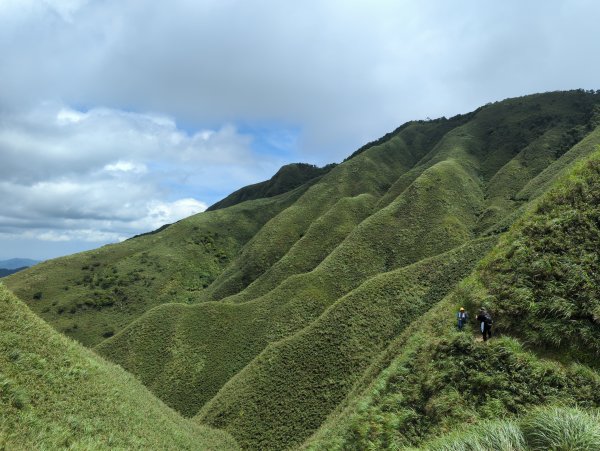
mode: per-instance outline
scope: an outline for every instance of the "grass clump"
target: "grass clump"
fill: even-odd
[[[468,425],[460,430],[445,435],[424,445],[423,449],[430,451],[595,451],[600,449],[600,417],[597,412],[584,410],[577,407],[543,406],[535,409],[522,418],[511,421],[502,420],[482,422],[473,426]]]
[[[600,417],[599,413],[588,412],[578,408],[545,407],[537,409],[528,415],[522,422],[522,427],[529,449],[536,451],[544,451],[548,450],[559,451],[587,451],[600,450]]]
[[[424,449],[431,451],[522,451],[526,448],[525,439],[519,426],[516,422],[506,421],[489,421],[481,423],[474,427],[466,427],[451,434],[449,434],[424,446]]]

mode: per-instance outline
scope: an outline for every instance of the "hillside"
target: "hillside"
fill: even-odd
[[[501,442],[498,430],[503,429],[504,439],[523,440],[519,448],[503,448],[492,442],[496,449],[598,449],[591,445],[600,443],[600,431],[593,409],[590,414],[555,408],[551,405],[600,408],[600,369],[598,365],[600,329],[597,245],[600,235],[600,151],[566,175],[501,240],[491,253],[479,263],[477,269],[417,324],[399,337],[375,362],[339,408],[305,445],[305,449],[391,449],[422,444],[424,440],[482,421],[502,419],[505,423],[481,423],[479,438],[489,436]],[[452,313],[462,305],[473,313],[483,304],[495,314],[498,338],[487,343],[473,341],[476,326],[462,334],[454,330]],[[426,449],[459,449],[469,435],[457,433],[426,445]],[[555,429],[540,445],[532,437],[531,426]],[[573,433],[565,418],[574,415],[580,430]],[[588,440],[589,447],[574,447],[579,436]],[[514,420],[523,424],[524,439]],[[539,410],[528,416],[533,406],[544,406]]]
[[[600,407],[596,354],[599,347],[597,280],[598,187],[597,154],[590,159],[600,145],[600,93],[572,91],[540,94],[493,103],[454,118],[410,122],[358,150],[345,161],[318,174],[290,167],[269,181],[234,193],[225,204],[153,233],[93,251],[50,261],[6,278],[5,284],[51,325],[129,371],[167,405],[200,423],[228,431],[244,449],[358,449],[421,446],[466,422],[509,417],[523,422],[533,405],[551,409],[558,396],[583,408]],[[483,300],[494,313],[501,337],[485,345],[474,340],[474,330],[459,334],[453,330],[454,312],[463,303],[473,313]]]
[[[75,342],[59,334],[37,317],[21,302],[12,295],[0,283],[0,396],[0,449],[57,449],[61,448],[80,449],[238,449],[235,441],[225,433],[193,424],[165,406],[129,374],[117,366],[107,362]]]
[[[172,225],[161,232],[138,237],[116,245],[108,245],[96,250],[40,263],[21,274],[16,274],[5,280],[8,287],[28,303],[29,307],[58,330],[78,340],[85,345],[92,346],[112,335],[150,308],[165,302],[190,302],[197,293],[205,289],[223,270],[252,236],[275,215],[291,204],[303,191],[302,187],[294,191],[268,199],[261,199],[227,209],[196,215]]]

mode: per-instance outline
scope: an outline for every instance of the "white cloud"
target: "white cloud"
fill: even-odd
[[[171,202],[153,201],[146,204],[147,213],[141,220],[133,223],[141,229],[145,228],[151,230],[155,229],[164,224],[169,224],[175,222],[180,219],[205,211],[208,205],[193,198],[186,198]]]
[[[168,3],[113,0],[97,2],[47,0],[9,3],[11,7],[0,8],[0,53],[3,57],[0,74],[3,85],[0,102],[13,108],[36,104],[42,99],[60,98],[69,104],[109,105],[116,109],[157,110],[191,123],[221,123],[279,121],[301,128],[303,148],[328,153],[324,160],[340,159],[364,143],[411,119],[465,112],[491,100],[543,90],[599,87],[600,60],[593,58],[600,33],[595,21],[600,11],[600,2],[581,0],[570,2],[523,1],[483,2],[408,1],[350,2],[340,0],[293,2],[262,0],[255,2],[174,0]]]
[[[114,163],[105,165],[103,170],[110,172],[127,172],[137,174],[142,174],[147,172],[147,168],[145,164],[128,161],[122,161],[120,160]]]
[[[80,122],[85,119],[85,114],[75,110],[68,108],[61,108],[58,112],[56,116],[56,120],[59,125],[66,125]]]
[[[94,225],[107,231],[136,217],[149,218],[148,201],[171,203],[191,197],[207,204],[243,185],[267,178],[290,156],[274,157],[281,143],[303,151],[293,159],[321,163],[342,159],[364,143],[380,136],[408,120],[464,113],[490,101],[540,91],[578,88],[599,89],[600,59],[595,57],[600,36],[600,2],[577,0],[567,2],[534,0],[478,1],[382,1],[307,0],[302,2],[218,0],[154,2],[111,0],[0,0],[0,166],[1,194],[28,207],[2,206],[0,233],[11,227],[41,227],[42,221],[62,229],[77,217],[117,222]],[[262,143],[270,152],[255,153],[251,136],[238,130],[285,128]],[[88,226],[69,224],[70,230],[93,230]],[[284,130],[296,130],[288,140]]]
[[[60,104],[44,103],[36,108],[16,114],[0,113],[0,197],[11,200],[4,203],[0,211],[0,234],[6,237],[20,234],[24,238],[49,242],[72,242],[102,243],[118,241],[133,235],[149,231],[205,210],[208,205],[229,192],[224,186],[235,184],[245,177],[256,181],[257,174],[267,179],[281,162],[255,155],[251,148],[251,137],[238,133],[235,127],[226,125],[218,129],[189,133],[179,128],[173,118],[164,115],[135,113],[103,108],[80,111]]]

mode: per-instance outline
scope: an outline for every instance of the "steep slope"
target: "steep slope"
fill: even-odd
[[[271,179],[266,181],[244,187],[234,192],[218,202],[209,207],[208,211],[229,207],[245,201],[276,196],[290,191],[316,178],[325,174],[336,165],[329,165],[322,168],[303,163],[294,163],[283,166]]]
[[[286,254],[289,250],[306,232],[312,223],[324,214],[342,198],[368,194],[378,197],[384,193],[399,175],[407,171],[424,155],[432,149],[428,146],[435,144],[435,140],[417,139],[413,136],[425,136],[430,134],[439,139],[448,128],[446,121],[442,121],[415,125],[408,127],[392,139],[380,145],[374,146],[344,163],[337,166],[324,176],[290,207],[274,218],[262,228],[243,250],[238,257],[202,294],[201,300],[219,300],[239,292],[253,282]],[[321,252],[319,258],[323,258],[327,255]],[[457,118],[455,123],[461,123],[461,119]],[[405,140],[405,135],[412,138]],[[257,294],[266,294],[262,291]]]
[[[314,320],[333,302],[374,275],[408,265],[460,245],[471,238],[469,227],[475,224],[478,184],[457,169],[453,162],[444,162],[430,169],[396,202],[365,220],[313,271],[290,277],[266,295],[237,305],[206,303],[185,308],[179,305],[163,305],[160,310],[150,312],[119,334],[101,344],[97,350],[135,374],[169,405],[186,414],[194,414],[222,385],[261,351],[268,343],[285,337],[299,330]],[[168,366],[180,367],[179,359],[188,357],[189,353],[170,352],[181,344],[194,351],[194,361],[203,361],[200,365],[185,371],[165,371]],[[429,214],[426,221],[418,219],[425,211]]]
[[[454,250],[393,271],[375,276],[337,301],[310,325],[288,338],[271,344],[255,359],[221,389],[217,396],[204,407],[197,418],[200,422],[223,427],[235,432],[240,444],[247,449],[282,449],[297,445],[320,424],[345,396],[355,381],[386,344],[443,297],[455,283],[467,274],[481,255],[493,245],[494,239],[489,238],[468,243]]]
[[[483,419],[503,418],[525,414],[534,406],[557,402],[595,408],[600,407],[600,377],[598,364],[600,331],[598,288],[597,245],[600,235],[600,152],[569,171],[501,241],[491,254],[481,262],[475,272],[445,299],[402,335],[383,353],[340,407],[305,445],[306,449],[396,449],[403,446],[415,446],[432,437]],[[453,331],[453,313],[463,304],[472,312],[485,303],[496,318],[497,331],[506,335],[486,343],[474,341],[475,330],[461,333]],[[585,360],[589,366],[578,363]]]
[[[211,449],[215,450],[238,449],[234,440],[223,432],[192,424],[164,405],[130,375],[118,367],[105,361],[73,341],[59,334],[36,316],[0,283],[0,449],[11,449]]]
[[[269,219],[289,206],[303,193],[305,188],[301,187],[291,192],[272,198],[252,201],[223,210],[198,214],[174,224],[160,232],[139,237],[92,251],[44,262],[5,279],[6,285],[28,304],[31,309],[59,330],[89,346],[93,345],[112,335],[150,308],[165,302],[188,302],[214,280],[245,244]]]

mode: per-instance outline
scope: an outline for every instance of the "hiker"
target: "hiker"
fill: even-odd
[[[458,328],[458,330],[462,330],[464,325],[467,323],[469,317],[468,312],[464,311],[466,310],[462,306],[457,314]]]
[[[492,318],[488,311],[487,311],[485,307],[481,307],[481,308],[477,317],[477,321],[480,322],[480,329],[483,337],[483,341],[487,341],[488,338],[491,338],[491,330],[493,322]]]

